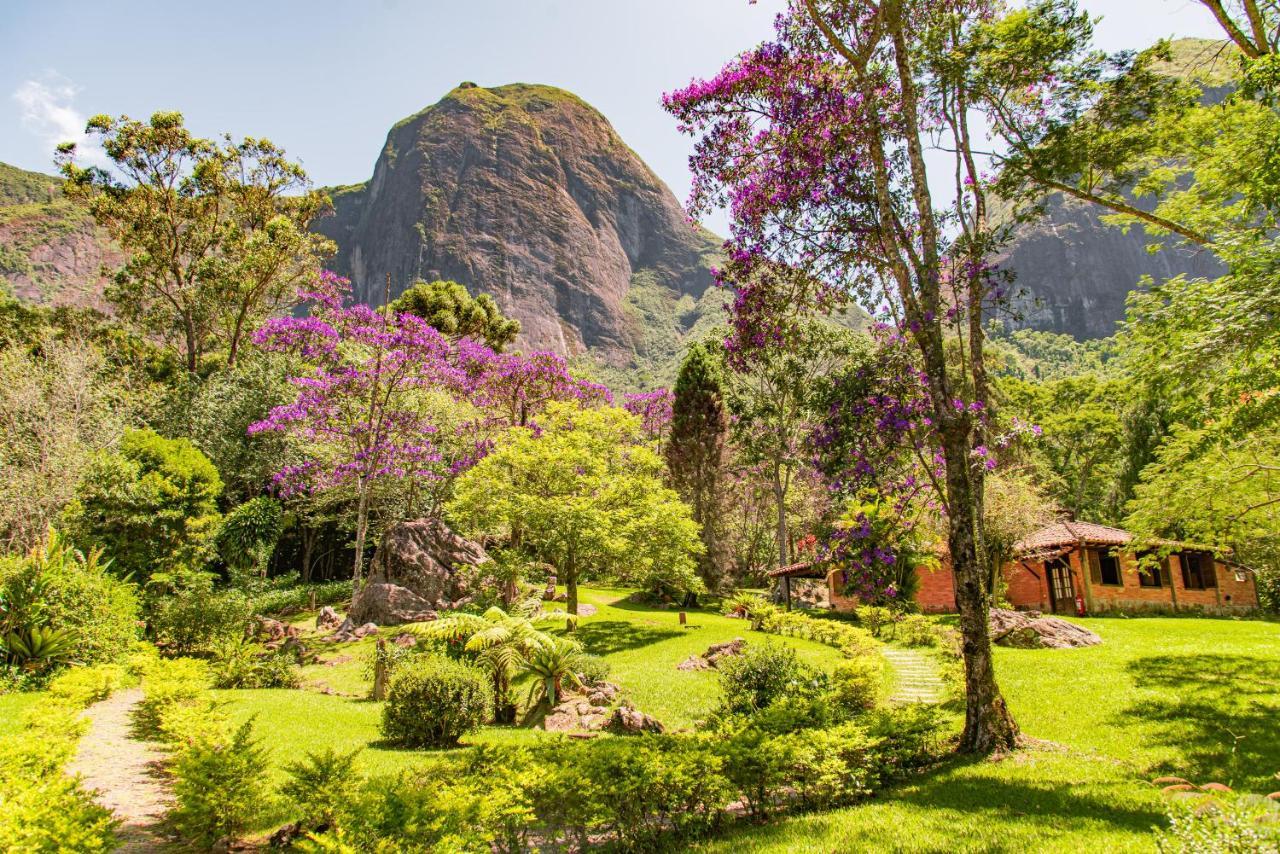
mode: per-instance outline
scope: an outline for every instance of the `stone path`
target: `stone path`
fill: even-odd
[[[96,791],[96,801],[115,813],[122,823],[117,832],[120,852],[159,852],[165,848],[159,825],[172,802],[165,786],[156,773],[157,765],[166,755],[155,746],[132,738],[130,713],[142,696],[140,689],[117,691],[109,698],[90,707],[84,714],[92,724],[80,742],[77,755],[67,767],[68,773],[81,775],[85,788]]]
[[[896,677],[893,691],[890,697],[891,701],[897,703],[937,703],[945,698],[945,686],[938,673],[937,666],[931,657],[926,653],[918,650],[885,646],[880,651],[894,669]]]

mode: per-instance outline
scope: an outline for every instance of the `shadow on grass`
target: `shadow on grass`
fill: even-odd
[[[966,774],[966,768],[988,761],[958,757],[919,778],[909,779],[850,811],[806,816],[798,827],[783,825],[737,831],[758,845],[776,834],[779,841],[797,838],[839,840],[840,850],[954,851],[965,850],[1024,851],[1032,840],[1043,845],[1051,836],[1072,836],[1096,833],[1103,824],[1111,830],[1144,834],[1164,820],[1158,806],[1134,803],[1131,795],[1117,790],[1132,784],[1117,781],[1080,784],[1071,773],[1051,772],[1057,779],[1036,778],[1018,772],[1013,780]],[[893,812],[859,816],[859,811],[895,804]],[[958,825],[956,815],[969,819]],[[1016,756],[1005,762],[1019,762]]]
[[[1280,740],[1276,729],[1280,714],[1280,661],[1247,656],[1217,654],[1145,656],[1127,664],[1135,688],[1159,691],[1163,696],[1134,703],[1122,713],[1127,725],[1141,724],[1155,729],[1161,742],[1176,745],[1187,758],[1188,766],[1160,769],[1201,782],[1232,782],[1252,789],[1264,785],[1280,768]]]
[[[587,652],[598,655],[608,655],[640,648],[681,635],[681,631],[672,629],[662,629],[639,625],[621,620],[594,620],[579,625],[574,635],[583,645]]]

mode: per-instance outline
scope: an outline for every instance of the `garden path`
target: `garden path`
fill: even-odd
[[[81,775],[85,788],[95,791],[98,803],[111,810],[122,823],[117,832],[120,852],[158,852],[166,846],[159,827],[171,803],[171,796],[157,773],[159,762],[166,756],[157,746],[136,740],[131,734],[131,712],[143,695],[139,689],[116,691],[111,697],[90,707],[84,714],[90,721],[90,728],[80,742],[77,755],[68,766],[68,773]]]
[[[880,650],[895,671],[895,684],[890,700],[897,703],[938,703],[945,697],[945,686],[938,672],[937,665],[929,654],[913,649],[885,646]]]

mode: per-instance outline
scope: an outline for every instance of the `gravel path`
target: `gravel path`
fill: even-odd
[[[938,672],[936,664],[928,654],[917,650],[885,646],[881,651],[894,669],[896,676],[895,687],[890,699],[897,703],[936,703],[941,701],[945,694],[945,686]]]
[[[87,789],[95,790],[98,802],[115,813],[122,823],[117,832],[122,852],[156,852],[164,850],[166,844],[158,826],[172,802],[166,787],[156,772],[165,754],[154,745],[132,738],[130,713],[142,696],[140,689],[117,691],[109,698],[90,707],[84,714],[91,722],[90,728],[80,742],[77,755],[67,767],[68,773],[80,774]]]

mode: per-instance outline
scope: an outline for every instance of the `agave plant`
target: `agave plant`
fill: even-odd
[[[430,623],[415,630],[424,636],[463,644],[463,648],[492,673],[498,709],[495,718],[501,723],[514,722],[515,706],[510,698],[511,680],[532,654],[556,642],[555,637],[539,629],[539,625],[572,618],[563,611],[544,611],[539,600],[530,600],[518,605],[509,613],[497,607],[491,607],[482,615],[458,613]]]
[[[12,662],[27,670],[38,670],[57,664],[69,662],[74,648],[74,638],[69,632],[47,627],[34,627],[23,630],[10,632],[0,639],[0,649]]]
[[[576,687],[582,687],[576,671],[576,665],[582,653],[580,645],[571,640],[563,638],[553,638],[551,642],[532,651],[525,659],[524,670],[537,678],[530,692],[528,708],[533,709],[545,701],[551,706],[558,705],[564,684],[568,682]]]

